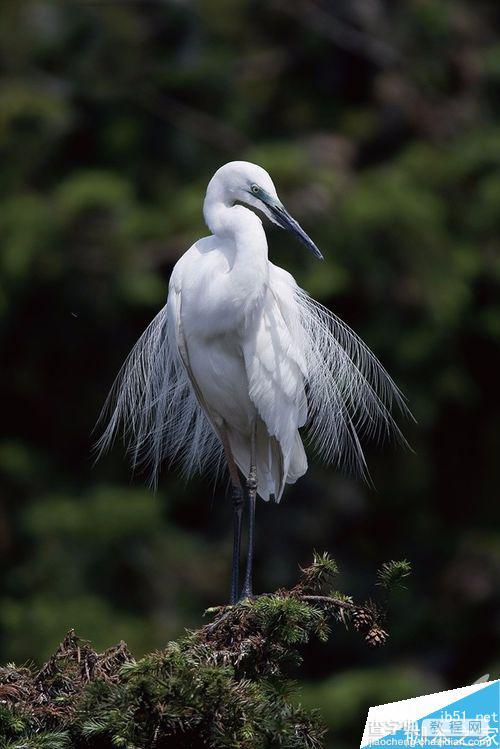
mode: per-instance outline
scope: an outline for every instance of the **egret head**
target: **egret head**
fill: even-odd
[[[239,203],[259,210],[265,214],[272,222],[294,234],[317,258],[323,259],[321,252],[295,219],[290,215],[281,202],[273,182],[267,171],[255,164],[243,161],[234,161],[226,164],[217,170],[208,186],[207,193],[207,198],[212,197],[228,205]]]

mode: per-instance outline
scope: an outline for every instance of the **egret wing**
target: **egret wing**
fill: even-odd
[[[292,482],[306,471],[307,463],[297,430],[307,420],[307,403],[305,389],[307,370],[306,361],[296,337],[299,321],[299,310],[293,291],[293,278],[286,272],[271,265],[270,276],[262,307],[256,315],[247,331],[242,345],[250,397],[266,427],[268,435],[276,440],[282,453],[281,484],[278,490],[278,499],[286,480]]]

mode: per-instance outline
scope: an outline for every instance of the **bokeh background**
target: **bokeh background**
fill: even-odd
[[[172,265],[193,240],[206,233],[200,209],[206,183],[218,165],[235,158],[256,161],[272,173],[282,198],[326,255],[321,265],[285,233],[269,228],[270,257],[293,272],[301,284],[353,326],[381,358],[407,396],[417,422],[403,425],[414,452],[387,446],[366,448],[375,488],[321,467],[312,457],[309,475],[287,491],[281,506],[259,504],[256,588],[261,591],[292,583],[314,549],[330,551],[342,569],[338,587],[363,599],[372,594],[376,568],[387,559],[407,557],[413,564],[413,577],[391,605],[388,646],[373,653],[354,634],[338,629],[328,646],[311,645],[300,673],[303,702],[320,707],[331,728],[331,747],[358,746],[368,706],[468,683],[487,672],[500,676],[499,370],[500,360],[500,10],[497,2],[449,0],[161,0],[155,2],[6,0],[0,9],[0,191],[1,436],[0,441],[0,661],[44,660],[71,626],[102,649],[123,637],[137,656],[200,624],[203,609],[228,597],[232,512],[225,482],[185,481],[166,471],[156,497],[130,471],[120,447],[94,468],[91,455],[93,426],[120,362],[164,301]]]

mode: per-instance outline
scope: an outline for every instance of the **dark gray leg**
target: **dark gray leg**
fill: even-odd
[[[252,579],[253,571],[253,564],[255,537],[255,511],[257,491],[256,451],[256,423],[252,431],[251,446],[251,461],[249,473],[247,481],[247,489],[249,508],[249,521],[247,558],[244,585],[241,598],[252,597],[253,593]]]
[[[240,553],[243,509],[244,499],[243,491],[237,467],[232,454],[224,423],[220,428],[220,436],[227,462],[231,480],[232,486],[233,520],[233,541],[232,564],[230,604],[235,604],[239,598],[239,575]]]
[[[232,491],[233,513],[233,541],[232,564],[231,587],[231,592],[230,603],[235,604],[239,598],[239,574],[240,552],[241,540],[242,522],[244,498],[242,487],[233,485]]]

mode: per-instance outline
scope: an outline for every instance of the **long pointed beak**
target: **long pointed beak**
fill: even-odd
[[[281,227],[289,231],[297,237],[318,259],[323,260],[323,255],[315,244],[298,223],[288,212],[281,203],[274,202],[272,203],[267,203],[268,206],[276,223]]]

